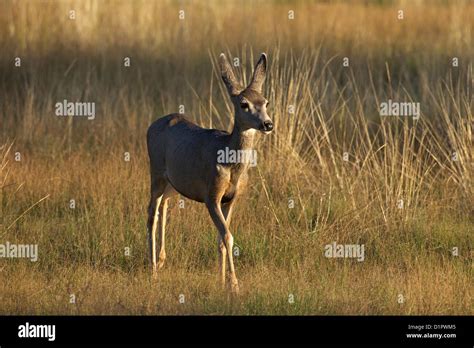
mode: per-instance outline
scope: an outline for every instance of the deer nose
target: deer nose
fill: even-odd
[[[273,123],[270,121],[265,121],[263,124],[264,131],[272,131],[273,129]]]

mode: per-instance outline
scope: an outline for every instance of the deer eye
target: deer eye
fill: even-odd
[[[267,108],[269,105],[269,101],[267,101],[265,105]]]
[[[249,109],[249,104],[244,102],[243,101],[240,105],[243,110],[247,112]]]

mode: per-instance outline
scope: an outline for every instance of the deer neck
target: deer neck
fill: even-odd
[[[256,130],[254,129],[244,129],[236,122],[234,122],[234,126],[230,136],[228,145],[229,149],[236,150],[252,150],[253,148],[254,138]]]
[[[227,147],[231,150],[236,151],[240,151],[241,156],[244,152],[249,155],[253,150],[254,138],[256,130],[252,129],[246,129],[240,126],[238,122],[234,122],[234,127],[228,139]],[[231,165],[230,167],[232,174],[233,179],[239,180],[238,179],[248,168],[250,164],[249,162],[239,162]]]

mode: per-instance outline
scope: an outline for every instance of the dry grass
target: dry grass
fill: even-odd
[[[474,4],[467,2],[417,2],[329,3],[269,1],[223,2],[109,1],[60,2],[6,1],[0,14],[0,190],[0,242],[38,243],[40,261],[0,259],[0,314],[472,314],[473,170]],[[240,253],[235,262],[242,292],[237,299],[218,288],[216,232],[203,206],[187,200],[182,210],[175,199],[171,201],[166,263],[157,284],[151,282],[147,268],[145,228],[149,181],[144,132],[152,121],[185,105],[187,114],[202,126],[231,129],[231,107],[214,66],[217,53],[223,50],[241,59],[240,75],[248,79],[257,53],[267,51],[271,63],[265,90],[277,131],[258,141],[258,166],[252,169],[248,195],[238,203],[232,228]],[[97,102],[96,120],[55,117],[54,104],[65,99]],[[379,117],[378,105],[387,99],[421,102],[421,119]],[[365,262],[324,258],[325,243],[365,243]],[[13,68],[13,57],[22,57],[22,68]],[[132,67],[123,68],[123,57],[132,57]],[[405,20],[397,21],[397,9],[405,10]],[[451,57],[459,57],[460,67],[452,68]],[[67,19],[70,8],[76,9],[76,20]],[[181,7],[187,12],[184,22],[177,18]],[[342,57],[350,57],[350,67],[342,67]],[[288,10],[295,10],[295,21],[287,20]],[[69,294],[76,294],[77,304],[69,304]],[[22,161],[14,161],[14,152],[21,152]],[[76,199],[76,209],[69,209],[69,200]],[[452,247],[459,247],[459,257],[452,256]],[[131,162],[124,161],[124,152],[131,153]],[[125,247],[131,247],[131,257],[124,256]],[[179,294],[185,295],[185,304],[179,304]],[[400,293],[406,298],[403,304],[397,302]],[[349,161],[343,161],[343,152],[349,152]],[[287,112],[290,105],[295,105],[295,114]],[[296,296],[293,305],[288,300],[289,294]]]

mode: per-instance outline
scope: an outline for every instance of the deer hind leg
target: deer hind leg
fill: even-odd
[[[158,264],[158,269],[161,269],[163,266],[166,258],[165,243],[165,231],[167,214],[168,202],[169,198],[177,193],[172,186],[168,184],[165,189],[159,208],[159,242],[160,248]]]
[[[148,222],[147,224],[150,256],[152,267],[152,273],[155,278],[157,270],[156,245],[156,232],[158,221],[159,210],[158,209],[160,205],[166,185],[166,181],[162,179],[154,179],[152,176],[151,190],[151,194],[149,206],[148,211]]]
[[[227,252],[227,256],[229,260],[229,265],[231,280],[231,286],[232,292],[238,293],[238,282],[237,278],[235,274],[235,270],[233,260],[232,250],[233,246],[233,237],[230,232],[227,225],[225,218],[223,214],[219,203],[215,202],[209,202],[207,205],[211,217],[218,230],[220,239],[223,243]],[[223,249],[220,249],[221,253]]]

